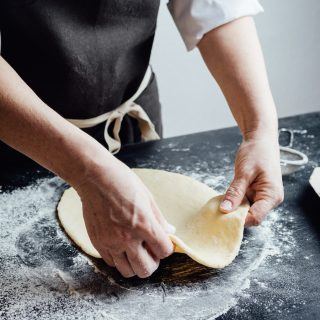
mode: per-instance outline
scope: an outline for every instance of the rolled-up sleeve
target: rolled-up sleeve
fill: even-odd
[[[177,27],[188,50],[192,50],[196,46],[203,36],[206,33],[215,28],[244,16],[253,16],[263,11],[263,8],[257,0],[170,0],[167,5]]]

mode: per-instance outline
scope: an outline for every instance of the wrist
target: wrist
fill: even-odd
[[[257,119],[252,119],[246,123],[242,131],[243,141],[259,140],[265,140],[267,139],[271,141],[278,141],[278,122],[277,118],[276,113],[269,113],[267,114],[262,112],[254,118]]]
[[[63,165],[63,172],[59,175],[77,190],[78,190],[84,185],[93,180],[104,172],[103,174],[117,162],[119,162],[110,152],[99,143],[91,137],[89,135],[81,133],[81,137],[72,145],[71,150],[67,149],[66,153],[68,154],[68,165]]]
[[[73,182],[75,189],[81,189],[86,187],[86,185],[94,183],[95,184],[104,179],[107,175],[110,179],[112,175],[111,173],[118,170],[117,168],[121,162],[113,156],[108,150],[102,147],[102,150],[96,150],[93,154],[85,155],[82,161],[82,170],[80,174],[79,173],[74,177]]]
[[[269,140],[270,142],[274,141],[278,141],[278,131],[277,127],[275,127],[269,128],[265,127],[263,128],[255,129],[244,131],[242,134],[244,142],[245,141],[252,141],[265,140]]]

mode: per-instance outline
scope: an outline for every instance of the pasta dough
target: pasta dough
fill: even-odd
[[[218,210],[222,196],[204,184],[184,175],[159,170],[147,169],[133,169],[152,193],[156,202],[167,221],[176,227],[176,233],[170,237],[175,246],[175,252],[185,253],[193,259],[207,267],[218,268],[223,268],[232,262],[238,253],[242,241],[245,218],[249,208],[248,204],[241,205],[236,211],[225,215]],[[71,188],[65,191],[58,206],[58,216],[62,225],[69,236],[84,252],[94,257],[100,258],[99,254],[92,244],[87,233],[82,213],[82,206],[78,194]]]

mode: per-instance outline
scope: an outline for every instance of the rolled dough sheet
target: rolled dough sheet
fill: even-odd
[[[222,196],[206,185],[186,176],[161,170],[147,169],[133,169],[152,193],[161,211],[169,223],[176,227],[176,233],[170,237],[175,246],[175,252],[185,253],[199,263],[211,268],[222,268],[231,263],[238,254],[243,236],[244,224],[249,207],[247,203],[242,205],[234,212],[227,214],[221,213],[218,208]],[[67,233],[76,244],[86,253],[94,257],[100,258],[99,254],[90,241],[83,218],[81,201],[75,189],[71,188],[65,191],[58,205],[58,216],[61,223]]]
[[[315,191],[318,195],[320,198],[320,167],[316,167],[318,168],[315,168],[311,176],[309,181],[311,185]]]

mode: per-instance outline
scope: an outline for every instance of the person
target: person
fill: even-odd
[[[136,175],[113,155],[124,144],[162,137],[161,113],[155,76],[148,66],[156,25],[159,1],[129,0],[63,0],[2,0],[0,6],[1,53],[0,62],[0,117],[1,161],[13,159],[17,150],[58,175],[76,189],[82,199],[85,222],[91,241],[108,265],[115,266],[124,277],[136,276],[143,278],[151,275],[158,267],[159,261],[174,252],[168,234],[174,231],[172,226],[165,220],[150,193]],[[221,88],[242,133],[243,139],[235,159],[235,175],[220,206],[225,214],[235,209],[246,196],[252,202],[246,221],[247,226],[258,225],[270,210],[283,201],[283,190],[280,169],[276,109],[269,86],[263,57],[252,16],[263,10],[257,0],[171,0],[167,5],[188,49],[198,48],[210,72]]]

